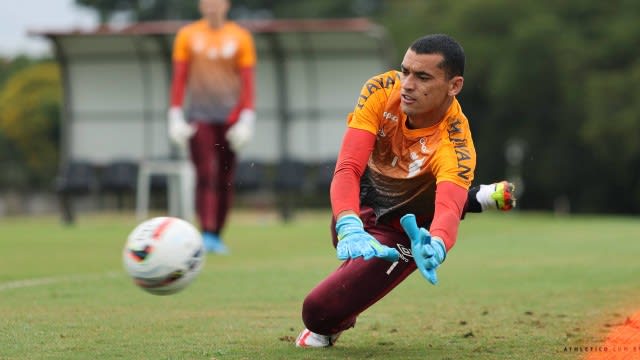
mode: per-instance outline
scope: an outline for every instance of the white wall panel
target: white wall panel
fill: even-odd
[[[257,125],[255,138],[239,156],[243,158],[275,162],[283,156],[282,148],[288,149],[290,158],[309,161],[319,161],[335,158],[341,142],[347,114],[354,108],[361,86],[369,77],[387,70],[382,54],[380,37],[365,33],[312,32],[314,33],[255,34],[258,56],[256,94]],[[171,156],[171,146],[166,133],[166,115],[169,93],[170,60],[166,51],[172,47],[173,35],[166,35],[162,38],[131,36],[66,35],[58,39],[64,54],[68,84],[69,117],[64,122],[70,156],[103,163],[122,158],[135,160]],[[275,35],[283,51],[286,84],[282,87],[275,63],[279,59],[273,47]],[[287,94],[288,133],[281,134],[284,125],[279,110],[279,97]],[[285,148],[280,142],[288,135],[289,142]]]

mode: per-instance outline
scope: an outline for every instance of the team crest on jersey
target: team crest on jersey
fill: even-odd
[[[429,149],[426,144],[426,138],[422,137],[419,142],[421,145],[421,152],[424,154],[429,154],[433,151]]]

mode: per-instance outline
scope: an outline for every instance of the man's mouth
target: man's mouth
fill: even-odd
[[[402,93],[401,98],[402,103],[409,104],[413,104],[416,100],[416,99],[407,95],[403,94]]]

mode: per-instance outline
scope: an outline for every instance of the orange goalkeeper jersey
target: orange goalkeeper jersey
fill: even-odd
[[[348,127],[364,130],[376,135],[376,141],[365,172],[361,180],[361,205],[371,206],[379,219],[389,215],[399,216],[409,213],[429,217],[433,217],[436,184],[443,181],[450,181],[468,190],[473,180],[476,163],[476,155],[468,121],[455,97],[442,121],[432,127],[419,129],[408,129],[405,125],[407,118],[400,105],[400,72],[390,71],[367,80],[363,87],[355,109],[348,117]]]
[[[241,91],[240,69],[255,66],[256,62],[256,54],[252,34],[232,21],[226,22],[221,29],[211,29],[204,19],[185,26],[178,32],[174,43],[173,54],[173,61],[189,63],[189,76],[187,84],[187,91],[189,102],[187,109],[187,117],[201,120],[221,123],[225,122],[238,102]]]

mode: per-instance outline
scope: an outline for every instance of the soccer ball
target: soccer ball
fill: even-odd
[[[172,217],[156,217],[140,223],[129,235],[123,251],[123,257],[124,267],[136,285],[148,292],[157,295],[166,295],[173,294],[182,290],[193,281],[201,270],[205,260],[205,252],[202,238],[200,232],[190,223],[181,219]]]

